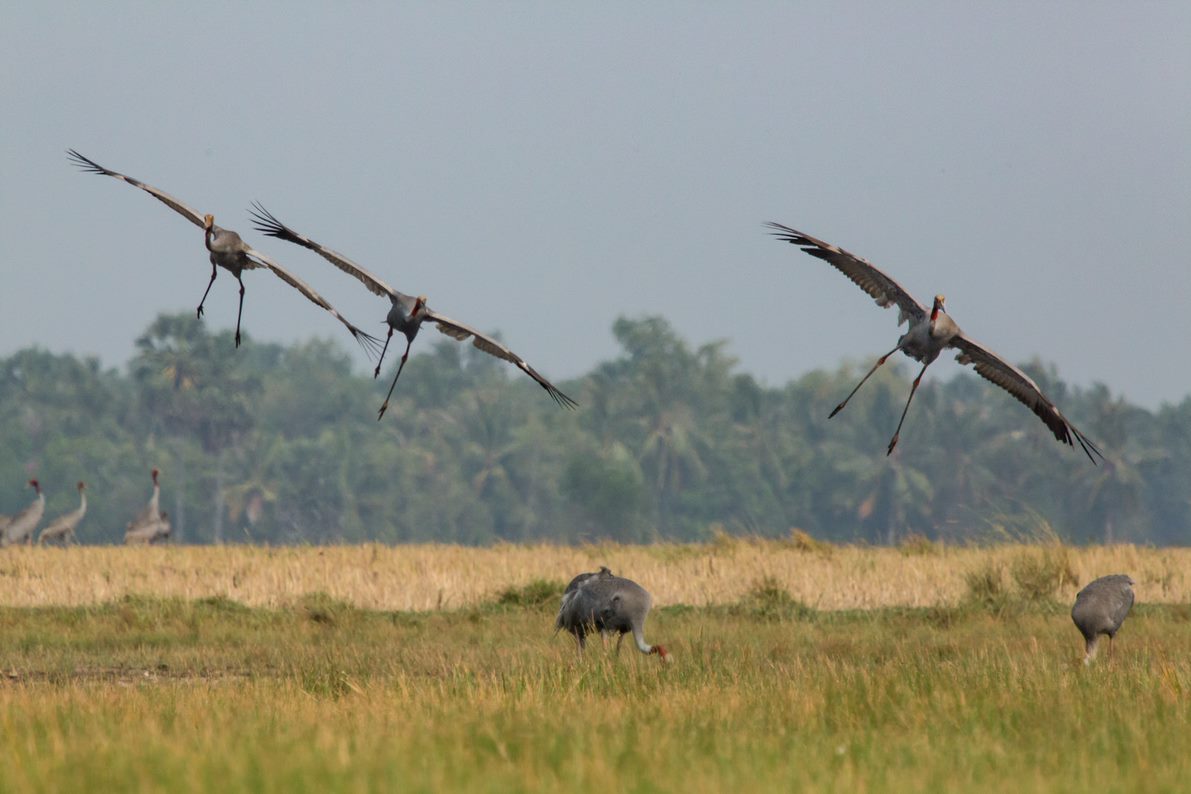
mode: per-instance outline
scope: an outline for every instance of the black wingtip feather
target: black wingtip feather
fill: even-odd
[[[254,229],[263,234],[302,245],[302,241],[297,238],[293,231],[288,228],[257,201],[253,201],[249,213],[253,220]]]
[[[68,155],[76,166],[87,172],[102,174],[106,175],[109,171],[75,150],[69,147],[67,150]]]

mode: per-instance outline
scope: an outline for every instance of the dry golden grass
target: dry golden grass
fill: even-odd
[[[646,585],[659,605],[682,603],[696,606],[735,603],[761,582],[774,583],[810,607],[826,610],[958,604],[967,594],[966,574],[991,567],[1012,570],[1015,561],[1049,547],[1006,545],[985,548],[920,545],[904,548],[816,545],[790,541],[734,540],[722,537],[709,544],[631,546],[611,544],[570,547],[548,545],[477,548],[446,545],[303,547],[130,547],[10,548],[0,551],[0,606],[86,605],[107,602],[131,594],[195,598],[223,596],[253,607],[288,605],[305,594],[321,592],[366,609],[415,610],[467,607],[491,600],[498,591],[539,580],[562,581],[603,564]],[[1055,594],[1062,600],[1073,598],[1079,586],[1102,574],[1124,572],[1134,576],[1139,602],[1191,603],[1191,550],[1121,546],[1060,549],[1077,582],[1064,584]]]

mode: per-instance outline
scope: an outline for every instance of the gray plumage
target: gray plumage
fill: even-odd
[[[962,364],[972,364],[980,376],[1006,391],[1029,408],[1048,428],[1059,442],[1072,446],[1077,442],[1093,463],[1103,456],[1099,449],[1062,415],[1057,406],[1044,395],[1038,385],[1022,371],[967,336],[944,309],[944,296],[937,295],[930,310],[919,302],[898,283],[871,263],[836,246],[780,224],[767,223],[778,239],[794,244],[810,255],[829,263],[860,287],[882,307],[897,305],[899,309],[898,324],[908,322],[908,330],[900,337],[896,347],[881,357],[852,391],[831,413],[832,417],[841,411],[869,377],[897,350],[924,365],[915,380],[895,432],[887,448],[887,455],[895,448],[908,408],[927,368],[947,348],[958,350],[957,361]]]
[[[126,544],[132,545],[151,544],[169,537],[171,530],[171,526],[166,513],[159,510],[160,489],[158,468],[152,468],[151,473],[153,486],[150,500],[146,506],[127,524],[124,539]]]
[[[564,592],[564,604],[568,594],[573,593],[578,587],[580,583],[592,577],[609,576],[613,575],[610,569],[605,566],[601,566],[598,572],[589,572],[581,573],[574,577],[567,586]],[[562,625],[556,625],[556,629],[561,629]]]
[[[30,505],[9,520],[3,529],[3,535],[0,539],[0,546],[13,545],[20,543],[31,543],[34,530],[44,515],[45,503],[45,497],[37,479],[30,479],[27,484],[35,489],[36,498]]]
[[[632,633],[637,649],[645,654],[657,654],[664,661],[671,661],[665,646],[648,644],[644,638],[644,624],[653,600],[646,590],[631,580],[613,575],[608,568],[602,567],[598,572],[580,574],[571,581],[564,593],[556,620],[556,630],[566,630],[576,638],[578,652],[583,653],[587,634],[614,632],[619,635],[617,652],[626,633]]]
[[[198,317],[202,316],[206,298],[217,276],[217,268],[221,267],[229,271],[239,282],[239,301],[234,344],[239,347],[241,340],[240,327],[245,289],[241,277],[244,270],[266,268],[304,295],[307,299],[328,312],[344,325],[356,340],[370,354],[374,354],[379,345],[379,340],[365,333],[349,322],[310,286],[269,257],[245,243],[238,233],[215,225],[213,214],[202,214],[165,192],[131,177],[104,167],[69,148],[68,154],[73,163],[86,172],[113,177],[148,193],[204,231],[204,240],[212,270],[207,288],[196,311]]]
[[[64,544],[77,541],[75,530],[85,515],[87,508],[87,502],[84,482],[80,481],[77,484],[80,500],[80,505],[76,510],[61,516],[49,524],[42,530],[38,539],[39,546],[53,541],[60,541]]]
[[[1084,637],[1086,645],[1085,664],[1089,664],[1095,655],[1099,638],[1103,633],[1109,637],[1109,653],[1111,657],[1112,640],[1127,616],[1134,602],[1133,579],[1126,575],[1117,574],[1101,577],[1091,582],[1078,593],[1071,613],[1073,621]]]
[[[513,364],[539,384],[560,407],[574,409],[578,404],[548,381],[522,358],[496,339],[433,310],[427,305],[425,296],[416,297],[399,292],[374,275],[345,256],[299,233],[282,223],[260,204],[255,203],[251,212],[257,228],[261,233],[299,245],[317,253],[336,267],[360,281],[370,292],[382,297],[388,297],[391,303],[386,319],[389,330],[374,371],[374,377],[379,376],[382,360],[395,330],[407,338],[407,345],[387,396],[378,413],[378,420],[384,415],[397,381],[408,358],[411,346],[423,322],[431,322],[443,333],[461,343],[471,338],[474,346],[485,353]]]

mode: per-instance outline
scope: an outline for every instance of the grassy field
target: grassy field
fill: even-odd
[[[0,564],[0,791],[725,791],[1186,790],[1191,774],[1191,599],[1184,594],[1187,552],[1131,548],[855,549],[744,541],[701,547],[522,548],[132,549],[5,550]],[[593,643],[587,658],[577,660],[570,639],[551,635],[557,592],[570,573],[604,563],[647,584],[658,597],[646,636],[671,648],[675,664]],[[1081,641],[1066,612],[1077,582],[1118,570],[1137,578],[1139,603],[1116,641],[1115,658],[1081,665]]]

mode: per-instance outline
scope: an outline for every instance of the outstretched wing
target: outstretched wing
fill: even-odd
[[[794,244],[810,255],[826,261],[860,287],[883,308],[895,304],[900,308],[899,325],[908,319],[914,324],[926,317],[929,311],[898,283],[871,263],[840,248],[775,222],[770,222],[766,224],[777,238]]]
[[[67,149],[68,155],[74,164],[88,172],[110,176],[123,181],[148,193],[174,210],[200,228],[204,227],[204,216],[185,204],[166,193],[129,176],[113,171],[102,166],[89,159],[72,149]]]
[[[269,269],[280,278],[303,294],[307,299],[330,313],[345,326],[356,340],[373,359],[380,349],[380,340],[364,332],[345,318],[317,292],[298,277],[262,253],[247,246],[245,254]]]
[[[459,341],[466,341],[470,336],[474,338],[473,345],[488,354],[512,363],[532,378],[547,391],[553,400],[561,407],[572,409],[578,405],[575,401],[568,397],[531,367],[522,358],[494,339],[470,327],[439,314],[433,310],[425,309],[426,319],[435,323],[439,331]]]
[[[1031,409],[1052,432],[1057,440],[1072,446],[1077,442],[1092,462],[1097,463],[1094,455],[1104,459],[1100,450],[1063,416],[1059,410],[1042,392],[1036,383],[1022,371],[972,340],[961,334],[951,340],[950,345],[960,351],[955,360],[962,364],[972,364],[980,376],[1000,387]]]
[[[344,272],[354,277],[366,286],[370,291],[379,296],[399,299],[405,297],[376,276],[344,256],[293,230],[278,220],[258,202],[254,202],[250,212],[256,229],[266,235],[278,238],[307,248],[315,252]]]

